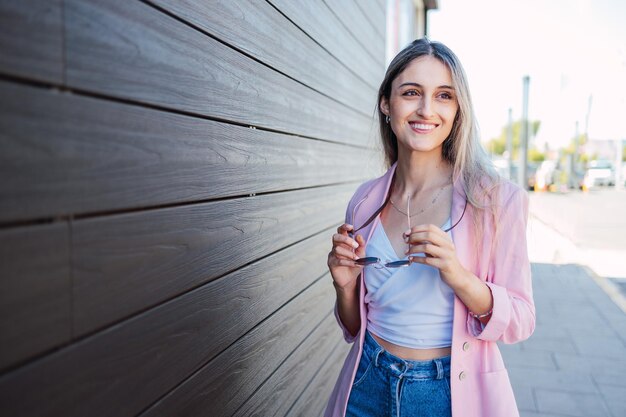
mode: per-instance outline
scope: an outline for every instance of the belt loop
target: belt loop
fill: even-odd
[[[439,359],[435,359],[434,361],[436,365],[437,370],[437,374],[436,379],[442,379],[444,376],[444,371],[442,361]]]
[[[378,360],[379,356],[383,351],[383,349],[379,348],[376,354],[375,361],[375,366],[378,367]]]
[[[404,367],[404,369],[399,377],[399,378],[403,378],[406,373],[407,372],[408,372],[410,367],[407,361],[403,360],[402,360]]]

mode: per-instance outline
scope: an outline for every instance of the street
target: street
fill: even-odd
[[[602,189],[587,193],[572,191],[566,194],[542,193],[530,193],[530,216],[528,228],[529,257],[532,263],[533,289],[536,312],[536,328],[530,339],[516,344],[499,343],[512,383],[521,417],[621,417],[626,415],[624,374],[626,369],[623,359],[626,352],[626,286],[617,284],[626,282],[626,222],[623,215],[626,211],[626,192],[616,192],[611,189]]]
[[[529,252],[532,262],[541,262],[562,264],[575,263],[590,267],[598,276],[606,278],[620,290],[626,298],[626,191],[616,191],[612,188],[592,189],[588,192],[572,191],[568,193],[530,193]]]

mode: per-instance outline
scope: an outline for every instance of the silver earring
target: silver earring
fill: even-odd
[[[388,125],[390,121],[389,115],[386,115],[385,120]]]

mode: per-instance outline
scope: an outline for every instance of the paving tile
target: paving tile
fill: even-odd
[[[608,323],[604,320],[600,325],[598,322],[589,323],[584,321],[576,323],[569,323],[562,328],[573,336],[576,335],[584,335],[588,337],[603,336],[609,337],[613,337],[617,338],[615,329],[613,325]]]
[[[576,393],[552,390],[538,390],[535,392],[537,403],[537,408],[539,412],[556,413],[576,417],[612,417],[600,395]]]
[[[525,368],[535,368],[551,370],[556,370],[558,369],[550,351],[526,350],[527,351],[502,351],[505,363],[508,368],[514,367]]]
[[[564,415],[562,414],[554,414],[542,413],[533,411],[525,410],[520,410],[520,417],[564,417]]]
[[[588,355],[621,359],[625,358],[626,347],[621,339],[615,337],[599,336],[590,337],[586,335],[573,335],[573,341],[577,351],[582,355]]]
[[[514,392],[517,405],[519,410],[530,411],[537,411],[537,409],[534,397],[533,391],[531,387],[523,387],[519,386],[514,388]]]
[[[591,376],[577,371],[559,371],[539,369],[519,368],[509,367],[509,373],[513,386],[523,386],[536,388],[537,390],[548,389],[558,389],[575,393],[590,393],[597,394],[598,391]]]
[[[500,345],[516,396],[521,417],[626,417],[626,360],[626,314],[617,309],[611,299],[595,282],[584,269],[576,265],[532,264],[533,288],[537,312],[537,324],[533,336],[524,342],[514,345]]]
[[[599,384],[598,387],[604,398],[606,404],[614,417],[618,417],[626,416],[626,386],[619,386]]]
[[[614,385],[612,386],[626,387],[626,374],[624,373],[618,374],[606,372],[594,372],[591,376],[594,381],[599,384]],[[626,395],[625,400],[626,402]]]
[[[550,338],[558,338],[565,337],[567,338],[571,336],[571,334],[569,330],[560,326],[555,328],[541,327],[536,327],[533,333],[529,339],[523,343],[531,342],[536,339],[539,339],[547,337]]]
[[[538,351],[561,352],[576,354],[577,352],[576,347],[570,337],[542,337],[532,338],[532,337],[526,341],[522,342],[524,352],[525,351]]]
[[[626,376],[626,361],[598,356],[584,356],[562,352],[554,352],[553,356],[559,369],[567,371],[575,371],[587,373],[591,373],[595,371],[607,371],[619,375]]]

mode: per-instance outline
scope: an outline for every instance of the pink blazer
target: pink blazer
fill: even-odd
[[[465,305],[456,297],[454,305],[451,365],[451,399],[453,417],[514,417],[519,415],[509,378],[496,342],[515,343],[527,339],[535,329],[535,309],[532,294],[531,276],[526,243],[526,225],[528,214],[528,196],[522,189],[505,180],[499,190],[499,207],[497,234],[492,216],[485,212],[483,216],[483,230],[477,235],[474,230],[472,206],[468,204],[466,212],[459,224],[451,231],[458,258],[462,265],[482,279],[491,290],[494,302],[492,316],[488,324],[482,329],[478,320],[470,316]],[[326,409],[324,417],[344,417],[352,385],[361,355],[367,321],[366,316],[364,275],[368,269],[364,269],[360,277],[360,308],[361,326],[357,336],[351,336],[341,322],[335,304],[335,316],[347,343],[354,343],[344,362]],[[359,228],[382,204],[387,196],[396,163],[382,177],[371,180],[360,186],[349,203],[346,213],[346,222]],[[455,182],[450,219],[453,224],[461,217],[465,203],[464,192],[461,183]],[[367,243],[376,224],[380,221],[379,217],[361,231]],[[355,219],[351,218],[355,207]]]

